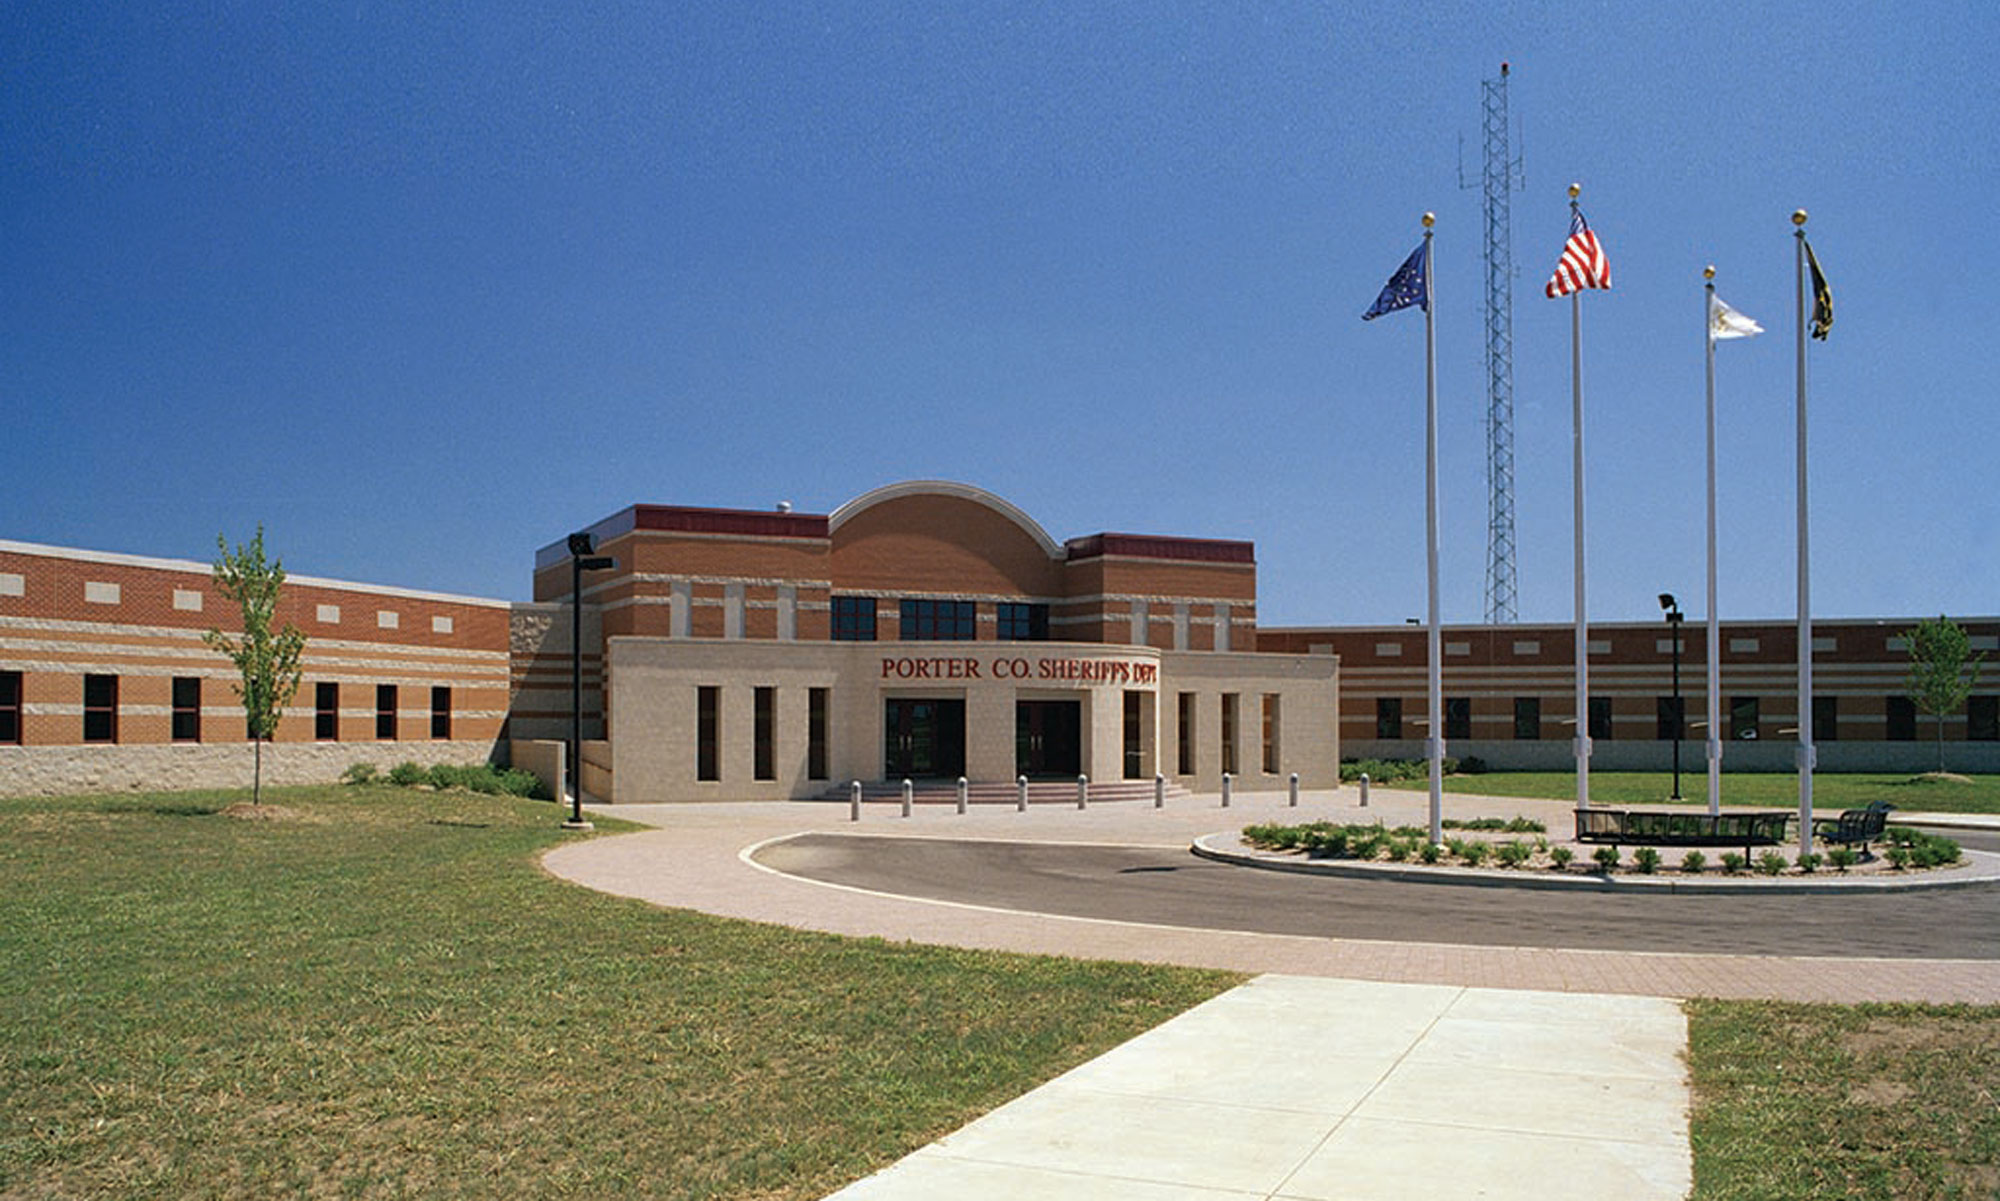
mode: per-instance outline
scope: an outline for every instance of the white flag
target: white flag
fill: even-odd
[[[1731,308],[1711,291],[1709,295],[1709,335],[1712,340],[1719,340],[1749,337],[1762,333],[1763,329],[1755,320]]]

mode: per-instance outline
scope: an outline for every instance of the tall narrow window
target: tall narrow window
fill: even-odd
[[[703,781],[720,781],[720,688],[716,686],[699,686],[698,690],[697,717],[697,779]]]
[[[1263,695],[1263,728],[1262,732],[1263,754],[1263,771],[1268,774],[1275,774],[1280,770],[1281,754],[1281,720],[1280,713],[1281,695],[1273,693]]]
[[[1531,741],[1541,739],[1540,697],[1515,697],[1514,702],[1514,739]]]
[[[452,689],[448,686],[432,686],[431,691],[431,708],[430,737],[435,740],[449,740],[452,736]]]
[[[1599,741],[1608,741],[1614,738],[1613,711],[1613,702],[1611,697],[1589,697],[1588,702],[1588,734],[1591,739]]]
[[[177,742],[198,742],[201,738],[201,679],[197,677],[174,677],[171,686],[172,713],[171,720],[171,739]]]
[[[828,759],[828,710],[829,690],[825,688],[811,688],[808,693],[808,775],[810,779],[821,780],[829,778]]]
[[[22,723],[22,673],[18,671],[0,671],[0,744],[19,744],[23,742]]]
[[[1123,739],[1124,779],[1141,779],[1143,770],[1143,694],[1135,691],[1126,691],[1123,695]]]
[[[996,638],[1004,641],[1049,640],[1049,606],[1045,603],[1025,603],[1003,602],[996,605]]]
[[[1656,697],[1656,739],[1664,741],[1686,737],[1685,716],[1685,697]]]
[[[1468,740],[1472,737],[1471,730],[1471,710],[1470,697],[1444,698],[1444,736],[1450,740]]]
[[[753,698],[753,778],[760,781],[775,780],[776,692],[775,687],[761,686],[754,689]]]
[[[376,692],[376,739],[381,740],[393,740],[397,738],[398,702],[397,685],[377,685]]]
[[[1812,737],[1814,742],[1830,742],[1838,740],[1838,696],[1813,696],[1812,701]]]
[[[831,602],[831,638],[837,641],[875,641],[877,637],[876,616],[876,601],[874,597],[834,596]]]
[[[315,686],[315,739],[322,741],[337,741],[339,733],[339,685],[334,682],[317,682]]]
[[[1917,716],[1914,701],[1905,694],[1886,697],[1885,715],[1886,719],[1885,739],[1892,741],[1914,741],[1916,737]]]
[[[1970,696],[1967,701],[1967,741],[2000,741],[2000,696],[1992,695]]]
[[[1731,697],[1729,716],[1731,740],[1756,740],[1759,736],[1759,697]]]
[[[1238,708],[1239,696],[1233,692],[1221,695],[1220,718],[1220,747],[1223,773],[1233,775],[1238,773],[1237,748]]]
[[[85,675],[84,682],[83,733],[85,742],[116,742],[118,737],[118,689],[119,677],[115,675]]]
[[[1381,740],[1396,740],[1403,738],[1402,698],[1376,698],[1376,739]]]
[[[1196,694],[1182,691],[1178,696],[1177,735],[1177,773],[1184,776],[1194,775],[1196,768]]]

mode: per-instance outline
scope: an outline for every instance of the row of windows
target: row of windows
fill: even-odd
[[[83,677],[82,734],[85,743],[118,743],[120,676],[113,674],[88,674]],[[203,734],[203,679],[199,677],[174,677],[171,683],[170,737],[173,742],[201,742]],[[23,739],[23,674],[18,671],[0,671],[0,744],[20,744]],[[315,739],[334,742],[339,736],[340,684],[322,681],[315,685]],[[399,685],[375,685],[377,740],[396,740],[400,692]],[[452,688],[434,685],[430,690],[430,736],[443,741],[452,737]]]
[[[1197,693],[1183,692],[1177,696],[1177,775],[1188,776],[1196,774],[1198,765],[1198,740]],[[1261,762],[1263,772],[1274,775],[1281,770],[1282,750],[1281,694],[1271,693],[1262,695]],[[1220,769],[1223,774],[1236,775],[1239,771],[1237,737],[1240,703],[1240,694],[1226,693],[1220,696],[1218,728]]]
[[[1972,741],[2000,741],[2000,696],[1969,697],[1966,707],[1966,739]],[[1759,737],[1761,698],[1732,696],[1727,706],[1728,739],[1751,741]],[[1918,711],[1908,696],[1889,696],[1885,704],[1886,741],[1914,741],[1917,737]],[[1684,697],[1656,697],[1656,740],[1688,737]],[[1513,739],[1526,741],[1544,738],[1540,697],[1515,697],[1513,703]],[[1814,742],[1838,741],[1839,696],[1815,696],[1812,703],[1813,737]],[[1464,741],[1472,738],[1471,698],[1444,698],[1444,738]],[[1376,739],[1405,738],[1402,698],[1376,698]],[[1594,741],[1613,739],[1613,710],[1611,697],[1589,698],[1589,735]]]
[[[699,781],[714,782],[722,780],[722,722],[721,687],[701,686],[697,688],[696,775]],[[752,776],[757,781],[776,781],[777,707],[777,688],[759,685],[753,689],[752,724]],[[812,687],[808,691],[807,777],[816,780],[828,779],[829,689]]]
[[[899,603],[899,638],[904,641],[934,641],[972,640],[976,639],[977,602],[904,598]],[[1044,641],[1049,639],[1049,605],[1044,603],[1000,602],[996,604],[996,638],[1005,641]],[[877,597],[837,596],[832,598],[831,639],[838,641],[875,641],[877,637]]]

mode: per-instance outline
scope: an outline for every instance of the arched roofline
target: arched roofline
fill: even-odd
[[[864,511],[886,502],[912,496],[946,496],[973,501],[990,509],[1011,521],[1027,533],[1052,560],[1062,561],[1066,552],[1036,521],[1015,505],[986,490],[958,482],[938,480],[914,480],[887,485],[870,491],[852,499],[837,508],[829,517],[829,535],[836,535],[844,524]]]

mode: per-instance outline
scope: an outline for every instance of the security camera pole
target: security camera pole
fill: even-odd
[[[565,828],[583,830],[592,829],[591,823],[584,819],[581,808],[582,789],[580,776],[582,731],[581,708],[582,687],[581,578],[584,571],[605,570],[617,567],[615,558],[594,555],[596,538],[587,531],[568,535],[568,547],[572,560],[572,611],[573,615],[572,646],[573,674],[572,735],[569,747],[567,779],[572,792],[572,814],[563,824]],[[604,677],[600,663],[600,689]]]

